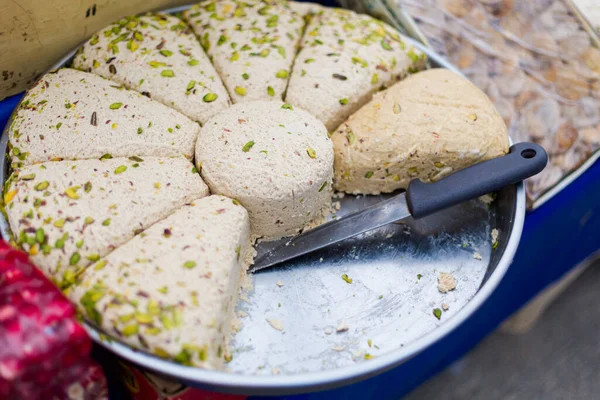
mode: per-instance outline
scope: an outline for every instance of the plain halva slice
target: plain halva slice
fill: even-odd
[[[236,199],[247,209],[250,215],[252,232],[254,236],[272,239],[295,234],[310,222],[322,216],[322,211],[330,206],[333,158],[332,145],[323,124],[307,112],[287,104],[275,101],[254,101],[235,105],[215,117],[201,129],[196,149],[196,164],[213,194],[220,194]]]
[[[203,123],[214,114],[229,106],[230,100],[219,76],[188,26],[176,17],[162,14],[149,14],[144,16],[124,18],[100,31],[81,47],[73,62],[74,67],[100,75],[126,86],[179,111],[194,120]]]
[[[106,332],[137,348],[180,363],[214,369],[220,369],[226,356],[239,290],[240,274],[244,273],[243,260],[249,246],[250,230],[247,211],[228,198],[221,196],[209,196],[182,208],[137,236],[86,270],[66,294],[83,309],[83,313]]]
[[[76,274],[121,244],[132,238],[135,234],[168,215],[174,210],[194,200],[208,195],[208,189],[190,161],[182,157],[175,158],[135,157],[128,158],[50,162],[24,167],[9,178],[4,195],[5,207],[12,234],[18,245],[28,252],[37,266],[49,277],[64,288],[74,281]]]
[[[351,193],[376,194],[389,192],[406,187],[411,180],[417,178],[425,182],[434,181],[477,162],[501,156],[508,152],[509,140],[506,126],[502,118],[484,93],[469,81],[446,69],[431,69],[414,75],[375,95],[371,101],[354,114],[332,134],[335,152],[335,189]]]
[[[199,125],[177,111],[149,99],[136,92],[121,88],[113,82],[93,74],[66,68],[44,75],[26,95],[19,107],[9,130],[10,157],[14,168],[47,161],[98,158],[108,153],[115,157],[136,156],[184,156],[191,159],[198,132]]]
[[[302,16],[293,11],[287,1],[224,0],[201,2],[184,13],[184,17],[200,39],[203,47],[210,56],[226,87],[234,103],[243,101],[272,99],[281,101],[286,88],[304,23]]]
[[[405,77],[408,73],[417,71],[425,67],[425,55],[404,42],[399,33],[385,23],[366,15],[361,15],[349,10],[327,8],[311,17],[301,44],[301,49],[295,61],[285,100],[310,112],[323,122],[331,132],[370,99],[374,93]]]

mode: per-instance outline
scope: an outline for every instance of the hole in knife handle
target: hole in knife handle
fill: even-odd
[[[536,152],[534,149],[526,149],[521,152],[521,156],[526,159],[531,159],[535,157],[537,153]]]

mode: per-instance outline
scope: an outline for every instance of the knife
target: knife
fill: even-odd
[[[476,164],[456,172],[434,183],[427,184],[417,179],[412,180],[404,192],[340,219],[328,222],[283,242],[269,251],[259,256],[248,271],[255,272],[295,258],[391,223],[410,217],[418,219],[461,203],[500,189],[506,186],[517,183],[542,171],[547,163],[548,157],[544,149],[537,144],[524,142],[513,145],[507,155]]]

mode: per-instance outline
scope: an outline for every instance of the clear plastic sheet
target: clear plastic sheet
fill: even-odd
[[[503,0],[389,0],[377,1],[365,0],[348,3],[364,3],[363,7],[368,10],[376,9],[375,4],[386,7],[394,15],[400,15],[400,8],[416,21],[416,25],[431,47],[455,65],[490,97],[508,125],[510,134],[514,141],[533,141],[542,145],[550,155],[549,165],[544,171],[526,182],[528,199],[531,204],[571,172],[581,166],[600,146],[600,50],[596,48],[589,34],[564,0],[541,0],[525,1]]]

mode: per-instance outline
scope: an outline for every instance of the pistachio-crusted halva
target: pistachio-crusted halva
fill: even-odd
[[[248,0],[222,0],[218,1],[204,1],[194,6],[184,13],[184,17],[194,30],[204,48],[211,58],[231,96],[234,103],[253,100],[282,100],[300,39],[304,22],[302,16],[293,11],[287,1],[279,0],[270,1]]]
[[[68,296],[83,309],[84,315],[108,333],[135,347],[183,364],[218,369],[222,367],[227,350],[238,292],[243,260],[250,243],[250,230],[247,210],[230,199],[222,196],[208,196],[180,209],[164,220],[154,225],[87,269],[69,290]]]
[[[201,129],[196,149],[196,164],[212,193],[225,195],[238,201],[249,211],[253,236],[272,239],[295,234],[313,219],[321,217],[322,210],[329,207],[331,196],[333,153],[332,145],[324,125],[309,113],[291,105],[275,101],[254,101],[235,105],[213,118]]]
[[[141,17],[127,17],[101,30],[80,48],[73,62],[74,67],[100,75],[126,86],[179,111],[194,120],[203,123],[214,114],[229,106],[230,100],[218,74],[191,31],[184,22],[173,16],[162,14],[149,14]]]
[[[288,3],[291,8],[300,15],[307,17],[309,17],[319,12],[327,9],[327,7],[317,3],[302,1],[289,1]]]
[[[15,241],[30,255],[37,266],[50,278],[63,288],[74,282],[77,273],[131,238],[138,232],[170,214],[174,210],[194,200],[208,195],[208,189],[190,161],[182,157],[174,158],[144,157],[134,156],[130,158],[50,162],[25,167],[13,174],[7,183],[4,198],[7,216]]]
[[[303,108],[318,118],[332,131],[369,100],[375,92],[403,78],[410,72],[415,72],[425,67],[425,55],[411,46],[405,44],[397,31],[383,22],[366,15],[361,15],[349,10],[326,8],[311,17],[301,44],[301,49],[295,61],[286,96],[285,101]]]
[[[414,75],[375,95],[370,102],[353,115],[331,135],[335,151],[335,188],[350,193],[375,194],[384,193],[407,187],[410,180],[418,178],[425,182],[434,181],[477,162],[501,156],[508,152],[509,144],[507,129],[502,118],[486,95],[469,81],[446,69],[432,69]]]
[[[198,132],[199,125],[177,111],[149,99],[136,92],[124,89],[113,82],[93,74],[66,68],[43,76],[27,94],[19,107],[9,131],[10,156],[13,168],[49,161],[97,158],[109,153],[114,157],[142,156],[184,156],[191,159]]]

